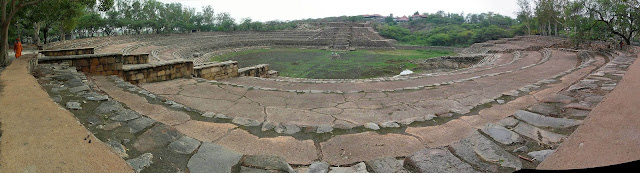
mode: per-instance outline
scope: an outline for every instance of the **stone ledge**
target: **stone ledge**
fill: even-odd
[[[146,64],[137,64],[127,65],[123,65],[122,70],[125,71],[130,71],[144,69],[158,67],[170,65],[188,63],[193,63],[192,61],[188,60],[172,60],[174,61],[158,62],[154,62]]]
[[[51,56],[39,57],[38,60],[39,62],[46,61],[68,60],[81,59],[93,58],[97,58],[111,56],[122,56],[122,54],[116,53],[107,53],[105,54],[92,54],[76,55],[58,56]]]

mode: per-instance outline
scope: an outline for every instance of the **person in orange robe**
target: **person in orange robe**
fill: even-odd
[[[18,39],[17,37],[16,42],[14,45],[15,57],[18,58],[21,56],[22,49],[23,51],[22,45],[19,38]]]

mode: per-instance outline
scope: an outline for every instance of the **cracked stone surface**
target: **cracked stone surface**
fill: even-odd
[[[452,145],[451,146],[456,153],[463,159],[480,167],[489,168],[486,170],[495,170],[495,168],[490,168],[491,166],[478,160],[482,159],[487,162],[494,163],[498,164],[504,167],[509,167],[518,170],[522,168],[522,164],[519,159],[507,152],[501,147],[491,141],[476,131],[468,138],[464,139],[459,142]]]
[[[210,143],[208,142],[204,142],[196,154],[195,154],[190,158],[187,166],[191,172],[198,173],[212,172],[227,173],[231,173],[231,168],[239,162],[243,155],[235,151],[227,149],[217,144]]]
[[[560,118],[547,117],[539,114],[533,113],[526,111],[520,110],[514,113],[514,115],[516,118],[528,123],[536,126],[543,127],[563,128],[575,126],[580,124],[583,122],[580,120],[576,120]]]
[[[459,159],[446,149],[440,148],[435,148],[431,149],[425,149],[421,150],[406,158],[404,162],[405,166],[417,171],[418,172],[476,172],[471,165],[462,161]]]
[[[325,142],[321,143],[323,159],[332,165],[342,165],[352,163],[359,161],[365,161],[377,157],[396,157],[409,154],[424,147],[419,140],[411,136],[396,134],[388,134],[382,135],[371,132],[365,132],[365,133],[342,135],[332,138]]]

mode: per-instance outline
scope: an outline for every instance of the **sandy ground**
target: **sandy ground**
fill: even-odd
[[[27,69],[28,59],[36,56],[32,54],[17,59],[0,74],[0,81],[4,87],[0,95],[0,118],[2,134],[2,139],[0,143],[0,172],[133,172],[125,161],[114,153],[103,143],[97,139],[76,120],[72,114],[53,102],[37,82],[35,78],[28,73]],[[83,140],[88,136],[87,140]]]
[[[640,97],[638,97],[638,89],[640,89],[640,61],[636,60],[634,64],[630,66],[626,74],[616,88],[610,93],[605,98],[590,114],[588,119],[570,136],[570,138],[559,147],[556,152],[551,155],[538,166],[538,169],[575,169],[605,166],[633,161],[640,159],[640,113],[637,108],[640,103]]]

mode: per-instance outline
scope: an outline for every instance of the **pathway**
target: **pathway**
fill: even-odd
[[[0,145],[0,172],[126,172],[133,172],[130,166],[122,159],[112,152],[106,145],[96,138],[78,122],[74,115],[53,102],[49,96],[41,87],[27,69],[28,60],[35,57],[34,53],[17,59],[0,74],[0,84],[4,85],[0,94],[0,119],[2,134],[2,139]]]
[[[640,160],[640,120],[637,106],[640,105],[640,97],[637,97],[638,89],[640,89],[640,60],[632,64],[621,81],[612,92],[605,96],[602,102],[596,106],[589,116],[579,128],[557,150],[538,166],[539,169],[575,169],[605,166],[633,161]]]

